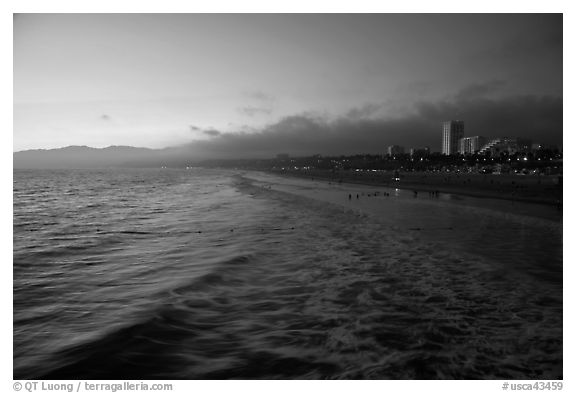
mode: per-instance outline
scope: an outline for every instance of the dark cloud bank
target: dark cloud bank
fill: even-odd
[[[369,104],[351,110],[346,114],[334,120],[328,120],[312,113],[289,116],[261,130],[242,131],[235,133],[222,133],[217,130],[190,126],[191,131],[202,133],[210,138],[185,145],[157,150],[120,146],[98,149],[80,146],[48,150],[32,150],[14,153],[14,168],[82,168],[120,166],[142,166],[157,167],[167,165],[186,165],[209,159],[246,158],[271,158],[280,153],[288,153],[293,156],[318,154],[327,155],[384,154],[388,145],[395,144],[402,145],[406,148],[428,146],[434,151],[440,150],[442,120],[460,119],[465,121],[465,136],[482,135],[487,137],[508,136],[525,137],[537,142],[562,146],[563,128],[563,107],[562,98],[558,96],[519,96],[496,99],[489,97],[498,84],[492,83],[493,87],[477,85],[463,90],[453,99],[440,102],[422,102],[415,105],[411,115],[395,118],[384,118],[380,115],[383,105]]]
[[[517,136],[531,139],[535,142],[562,145],[562,98],[555,96],[519,96],[496,99],[486,98],[486,88],[480,85],[462,90],[454,99],[435,103],[423,102],[416,104],[412,114],[402,118],[390,119],[373,117],[380,106],[371,104],[350,111],[345,115],[329,121],[310,114],[289,116],[257,132],[249,133],[242,132],[213,134],[213,139],[195,142],[185,147],[196,158],[229,158],[272,157],[278,153],[288,153],[292,155],[328,154],[341,155],[363,153],[385,153],[387,145],[396,144],[411,147],[429,146],[434,151],[440,151],[441,133],[441,123],[445,120],[456,119],[465,120],[465,136],[482,135],[487,137],[508,136]]]

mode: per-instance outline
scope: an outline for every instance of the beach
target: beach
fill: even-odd
[[[420,192],[440,192],[484,198],[501,199],[561,206],[562,202],[562,180],[560,175],[535,175],[501,174],[460,173],[448,172],[398,172],[399,180],[395,181],[396,171],[334,171],[313,169],[301,170],[273,170],[271,173],[311,179],[322,179],[333,182],[341,182],[382,186],[414,190]]]
[[[556,210],[545,204],[526,210],[519,202],[461,197],[441,193],[438,197],[416,196],[409,190],[279,176],[258,172],[193,169],[189,170],[65,171],[16,172],[14,190],[14,377],[23,379],[562,379],[562,221],[542,217],[537,208]],[[516,203],[517,211],[501,204]]]

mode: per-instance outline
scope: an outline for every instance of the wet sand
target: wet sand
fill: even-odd
[[[430,184],[427,189],[424,185],[411,186],[409,182],[402,183],[377,181],[365,181],[345,179],[342,183],[337,179],[325,177],[293,176],[293,173],[248,172],[247,177],[263,182],[268,187],[273,187],[287,192],[298,193],[303,196],[310,197],[328,202],[340,204],[352,201],[354,206],[366,213],[378,215],[395,214],[401,214],[387,206],[379,203],[383,198],[369,198],[375,196],[383,197],[387,195],[395,198],[387,198],[383,200],[412,200],[418,207],[438,208],[443,204],[448,206],[459,205],[464,208],[469,207],[484,209],[486,213],[524,216],[550,220],[561,224],[563,217],[563,210],[553,201],[539,203],[529,198],[510,198],[505,195],[497,195],[489,190],[481,190],[477,192],[467,192],[467,189],[457,186],[453,188],[445,186],[432,187]],[[543,187],[551,187],[552,179],[547,179],[548,183],[541,185],[540,193],[543,194]],[[525,177],[526,181],[534,180]],[[421,213],[427,215],[427,211]]]
[[[412,190],[426,193],[431,191],[485,198],[500,199],[552,205],[561,207],[562,201],[562,184],[558,175],[527,175],[505,174],[496,175],[492,174],[401,172],[399,182],[392,179],[394,172],[346,171],[333,172],[326,170],[291,170],[289,171],[271,171],[277,175],[314,179],[320,179],[332,182],[340,182],[381,186]]]

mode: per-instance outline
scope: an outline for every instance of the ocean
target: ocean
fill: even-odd
[[[563,378],[562,217],[553,207],[425,193],[414,196],[411,191],[290,178],[254,172],[192,168],[188,170],[162,169],[83,170],[15,170],[13,188],[13,374],[15,379],[559,379]]]

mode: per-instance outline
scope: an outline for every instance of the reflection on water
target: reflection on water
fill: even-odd
[[[359,198],[348,201],[348,191],[323,184],[311,185],[302,181],[279,181],[263,175],[254,182],[222,172],[188,171],[84,172],[78,177],[15,172],[14,201],[14,373],[16,378],[152,379],[209,378],[487,378],[562,378],[561,226],[557,223],[524,216],[497,213],[480,207],[444,206],[450,201],[415,199],[401,193],[396,197],[370,196],[358,187]],[[80,195],[77,199],[60,198],[55,188]]]

